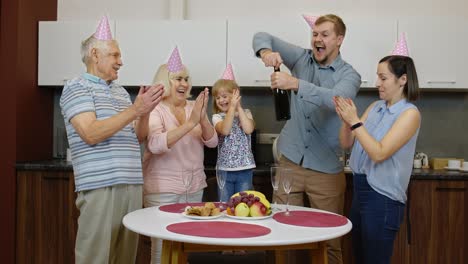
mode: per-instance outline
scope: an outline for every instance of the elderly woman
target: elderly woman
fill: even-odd
[[[195,101],[186,100],[190,96],[191,86],[189,74],[185,66],[181,62],[176,47],[168,63],[160,66],[152,83],[163,83],[165,91],[162,102],[151,112],[147,126],[144,122],[138,124],[137,134],[140,139],[146,137],[146,148],[143,160],[144,192],[144,206],[148,207],[181,202],[185,201],[185,188],[182,182],[182,173],[188,173],[193,177],[188,191],[188,201],[193,202],[202,202],[203,189],[207,186],[203,163],[204,157],[204,145],[213,148],[217,146],[218,138],[214,128],[207,117],[206,111],[209,97],[209,93],[207,88],[200,92]],[[152,239],[152,263],[160,263],[161,241],[156,239]]]

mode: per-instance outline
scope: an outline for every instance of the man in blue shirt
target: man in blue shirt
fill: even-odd
[[[107,18],[103,18],[95,34],[83,41],[81,48],[83,62],[88,70],[80,76],[69,81],[65,84],[60,101],[66,127],[68,140],[71,150],[77,196],[76,205],[80,212],[75,250],[75,260],[76,264],[101,263],[135,263],[139,235],[125,228],[122,223],[122,218],[128,213],[141,208],[142,204],[142,187],[143,181],[139,143],[132,123],[137,120],[139,125],[147,125],[149,114],[162,98],[163,86],[141,87],[133,105],[129,95],[124,88],[115,82],[118,77],[118,71],[122,65],[121,54],[117,42],[112,38]]]
[[[284,72],[276,72],[271,75],[271,87],[291,91],[291,119],[287,121],[281,132],[278,142],[278,149],[281,154],[280,166],[291,169],[294,176],[294,181],[289,202],[295,205],[304,205],[303,194],[308,196],[311,207],[333,212],[343,214],[344,195],[346,182],[342,164],[339,159],[342,153],[339,143],[338,134],[341,122],[335,111],[333,100],[334,95],[349,98],[355,98],[361,83],[360,75],[347,63],[341,58],[340,47],[344,39],[346,28],[341,18],[335,15],[325,15],[318,18],[312,28],[313,32],[311,44],[311,49],[305,49],[284,41],[267,33],[257,33],[253,40],[253,47],[255,54],[261,58],[266,67],[279,67],[282,63],[291,71],[291,75]],[[340,240],[336,239],[328,242],[329,263],[342,263]],[[280,189],[276,198],[281,202],[285,202],[286,194]]]

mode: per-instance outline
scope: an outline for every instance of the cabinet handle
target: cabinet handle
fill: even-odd
[[[254,82],[258,83],[269,82],[271,81],[269,80],[254,80]]]
[[[454,80],[432,80],[434,81],[428,80],[427,82],[428,84],[435,83],[447,83],[454,84],[457,82]]]
[[[361,83],[368,83],[368,80],[361,80]]]
[[[443,192],[448,192],[453,191],[458,192],[462,192],[466,191],[466,188],[462,187],[461,188],[453,187],[436,187],[436,191]]]

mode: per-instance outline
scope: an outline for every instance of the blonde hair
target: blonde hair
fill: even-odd
[[[329,14],[321,16],[315,21],[315,25],[318,25],[327,22],[331,22],[333,25],[334,23],[334,30],[337,36],[341,35],[344,37],[346,33],[346,26],[343,21],[339,16],[332,14]]]
[[[216,98],[219,94],[221,90],[223,90],[229,93],[233,93],[234,90],[239,88],[238,84],[235,81],[231,80],[220,79],[214,83],[212,90],[213,102],[213,109],[214,113],[218,113],[222,112],[222,110],[218,108],[216,102]]]
[[[161,84],[165,87],[164,88],[163,98],[170,96],[171,90],[171,84],[170,80],[175,78],[178,77],[189,77],[189,73],[187,69],[184,64],[182,71],[177,72],[173,73],[168,71],[167,64],[162,64],[158,69],[153,79],[153,84]],[[190,96],[190,93],[192,86],[190,78],[188,78],[188,82],[189,88],[187,92],[187,98],[191,97]]]

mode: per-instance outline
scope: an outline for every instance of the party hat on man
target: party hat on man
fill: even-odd
[[[97,39],[100,40],[111,40],[113,39],[112,36],[109,23],[107,16],[103,16],[101,19],[97,28],[96,31],[93,36]]]
[[[312,29],[313,29],[315,25],[315,21],[318,19],[318,16],[302,15],[305,20],[309,25],[311,28]]]
[[[183,70],[183,65],[180,56],[177,46],[176,46],[173,51],[167,63],[167,67],[169,72],[174,73]]]
[[[403,32],[400,36],[399,40],[397,42],[393,51],[392,50],[392,55],[409,56],[408,48],[405,34]]]
[[[226,68],[222,76],[222,79],[227,80],[231,80],[235,81],[235,79],[231,63],[229,63],[226,67]]]

